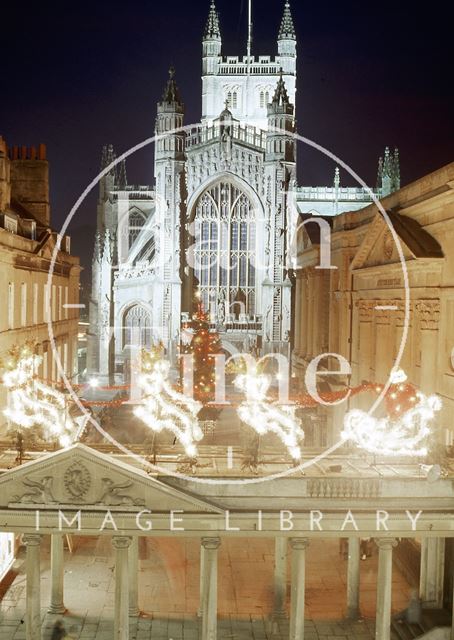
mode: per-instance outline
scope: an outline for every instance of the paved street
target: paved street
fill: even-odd
[[[139,581],[141,618],[131,620],[131,640],[168,640],[198,640],[201,622],[197,619],[199,580],[199,547],[197,539],[142,538],[140,546],[140,568]],[[219,553],[219,640],[266,639],[272,636],[277,639],[288,637],[288,625],[268,622],[272,611],[273,558],[274,542],[270,539],[230,539],[224,540]],[[313,540],[307,554],[306,620],[307,632],[306,640],[347,640],[366,640],[373,637],[373,618],[375,610],[377,555],[361,563],[361,608],[365,620],[352,624],[337,622],[344,617],[346,592],[346,561],[340,557],[338,540]],[[113,631],[113,557],[109,537],[97,538],[74,538],[74,553],[65,552],[65,603],[69,611],[64,617],[67,631],[75,624],[74,637],[81,640],[111,640]],[[25,634],[23,619],[25,608],[25,576],[20,561],[17,576],[1,601],[0,640],[24,640]],[[393,582],[393,611],[402,610],[408,602],[410,587],[395,568]],[[43,544],[42,570],[42,604],[49,601],[49,548]],[[44,640],[50,638],[50,629],[58,617],[47,614],[43,608],[43,618],[45,627]]]

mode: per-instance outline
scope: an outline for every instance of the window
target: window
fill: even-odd
[[[65,373],[66,374],[70,375],[74,372],[68,369],[68,344],[66,341],[63,345],[63,360],[62,365],[63,363],[63,369]]]
[[[59,285],[58,288],[58,299],[57,303],[58,313],[58,320],[62,320],[63,304],[62,289],[63,289],[61,285]]]
[[[38,283],[35,282],[33,285],[33,316],[32,321],[34,325],[38,324],[38,298],[39,292]]]
[[[201,296],[206,310],[211,316],[216,316],[221,303],[224,309],[221,314],[236,313],[239,306],[237,301],[241,299],[241,312],[251,315],[255,313],[255,271],[253,265],[256,253],[255,216],[251,201],[243,192],[232,183],[219,182],[201,195],[196,204],[195,221],[194,265],[196,278],[199,283]]]
[[[57,304],[56,285],[52,285],[51,294],[51,317],[52,321],[56,321],[57,317]],[[54,376],[51,378],[54,379]]]
[[[8,328],[13,330],[14,326],[14,283],[9,282],[8,287]]]
[[[4,227],[6,231],[16,234],[17,232],[17,220],[8,216],[4,215]]]
[[[150,347],[151,343],[151,315],[142,305],[134,305],[125,312],[123,320],[123,347],[134,346]]]
[[[135,210],[129,213],[129,227],[128,231],[129,241],[129,248],[131,248],[137,238],[140,234],[144,226],[146,219],[145,215],[141,211]]]
[[[67,319],[68,319],[68,309],[67,304],[68,306],[69,293],[68,286],[65,286],[64,301],[64,318]]]
[[[228,90],[226,94],[226,99],[228,107],[229,108],[237,109],[238,107],[238,89],[233,89],[233,88]]]
[[[42,374],[45,381],[48,380],[48,354],[47,350],[43,350],[42,358],[43,356],[42,365]]]
[[[259,100],[260,108],[266,108],[267,106],[270,102],[270,93],[268,89],[266,90],[261,90],[259,96]]]
[[[46,282],[43,288],[43,321],[46,322],[49,320],[49,304],[50,302],[48,298],[49,294],[48,286]]]
[[[20,311],[21,323],[21,327],[25,327],[27,324],[27,287],[26,283],[22,282],[21,285],[21,306]]]

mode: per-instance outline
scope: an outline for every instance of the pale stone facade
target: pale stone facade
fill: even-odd
[[[3,294],[3,302],[0,315],[0,357],[5,358],[12,346],[20,346],[29,341],[36,341],[39,354],[43,356],[40,375],[52,382],[60,379],[51,348],[47,322],[51,319],[57,350],[66,375],[71,378],[77,373],[77,339],[79,310],[65,305],[77,305],[79,301],[79,260],[70,254],[70,237],[63,237],[56,258],[52,280],[48,291],[48,275],[52,257],[59,235],[50,228],[48,165],[43,144],[38,149],[21,147],[8,150],[5,142],[0,136],[0,290]],[[0,391],[0,406],[6,407],[6,393],[2,387]],[[4,423],[4,416],[0,415],[0,424]]]
[[[300,233],[295,310],[293,369],[303,388],[305,370],[310,359],[327,352],[343,355],[352,366],[350,384],[356,385],[365,380],[380,383],[386,382],[394,365],[402,338],[405,314],[405,276],[394,239],[381,213],[374,203],[361,211],[342,214],[332,220],[331,262],[335,269],[316,269],[320,261],[320,237],[316,223],[306,224]],[[454,338],[452,325],[454,273],[453,253],[454,243],[454,162],[380,200],[400,240],[407,272],[410,297],[408,335],[400,364],[411,382],[427,394],[437,393],[443,401],[443,408],[437,419],[439,441],[450,445],[453,437],[452,417],[454,413],[454,374],[452,353]],[[327,410],[333,442],[339,436],[347,403]],[[340,390],[347,379],[338,379]],[[350,406],[364,401],[351,399]]]
[[[76,531],[77,535],[110,537],[115,554],[115,603],[111,613],[111,638],[129,640],[129,618],[138,615],[138,540],[141,536],[165,538],[177,537],[200,538],[200,640],[216,640],[218,595],[224,584],[218,580],[218,550],[230,536],[255,540],[266,537],[275,539],[274,584],[261,586],[274,590],[274,621],[287,614],[287,556],[291,561],[289,612],[289,640],[305,640],[306,558],[311,552],[311,539],[349,538],[346,597],[349,614],[354,620],[360,616],[359,597],[361,590],[359,538],[374,537],[378,548],[378,562],[376,606],[376,640],[390,640],[393,550],[401,538],[421,538],[425,549],[421,563],[421,596],[430,602],[439,592],[445,537],[452,537],[452,503],[454,496],[452,476],[429,484],[416,465],[370,465],[359,457],[350,457],[347,471],[341,478],[329,469],[346,458],[328,458],[307,469],[306,476],[275,479],[272,486],[260,483],[230,485],[208,484],[200,485],[196,480],[172,478],[164,472],[153,476],[138,467],[135,459],[103,454],[78,443],[68,449],[45,455],[17,468],[5,472],[0,478],[0,530],[22,534],[26,550],[26,593],[25,640],[42,640],[41,609],[45,603],[51,612],[60,614],[71,607],[71,601],[65,597],[65,581],[76,579],[64,570],[63,535]],[[44,536],[51,536],[51,586],[49,603],[41,602],[41,542]],[[208,474],[218,480],[227,479],[221,465]],[[83,591],[83,580],[78,576],[80,586]]]
[[[333,215],[370,204],[372,193],[362,188],[342,187],[338,169],[332,187],[297,187],[296,174],[295,106],[297,73],[296,36],[289,3],[285,2],[275,56],[223,56],[219,15],[212,1],[202,43],[202,123],[184,130],[184,105],[177,87],[173,70],[157,108],[154,186],[135,187],[127,184],[124,162],[114,167],[100,182],[97,223],[97,237],[93,261],[87,370],[107,376],[126,371],[131,344],[148,346],[153,342],[162,341],[172,361],[179,350],[181,324],[192,315],[196,289],[229,354],[236,350],[289,353],[292,306],[292,286],[289,256],[297,213]],[[398,188],[400,182],[398,154],[387,149],[379,167],[376,195],[382,195]],[[116,160],[112,147],[104,148],[102,170]]]

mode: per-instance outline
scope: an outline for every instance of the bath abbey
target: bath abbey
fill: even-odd
[[[128,183],[124,161],[116,164],[113,146],[104,147],[101,169],[112,168],[100,179],[96,239],[93,261],[88,370],[104,375],[122,372],[130,344],[149,345],[159,340],[173,360],[181,340],[180,328],[192,315],[195,300],[201,300],[228,353],[237,350],[288,354],[292,331],[292,244],[301,214],[331,216],[365,207],[372,202],[372,191],[359,187],[341,187],[338,168],[329,187],[298,187],[296,168],[295,109],[297,90],[297,40],[289,2],[285,3],[274,55],[251,56],[249,43],[247,57],[223,55],[220,19],[213,0],[204,32],[202,46],[202,123],[185,127],[185,109],[172,68],[157,110],[154,147],[154,185],[135,186]],[[380,161],[375,195],[379,198],[400,188],[398,153],[387,150]]]

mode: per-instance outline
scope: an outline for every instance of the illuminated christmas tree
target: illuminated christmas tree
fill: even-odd
[[[194,398],[204,403],[214,400],[216,378],[215,365],[216,361],[214,356],[222,352],[221,341],[218,332],[210,330],[208,314],[204,311],[202,303],[198,302],[197,310],[193,317],[192,321],[186,324],[184,330],[189,339],[187,343],[182,345],[182,354],[192,354],[193,358],[194,392]]]

